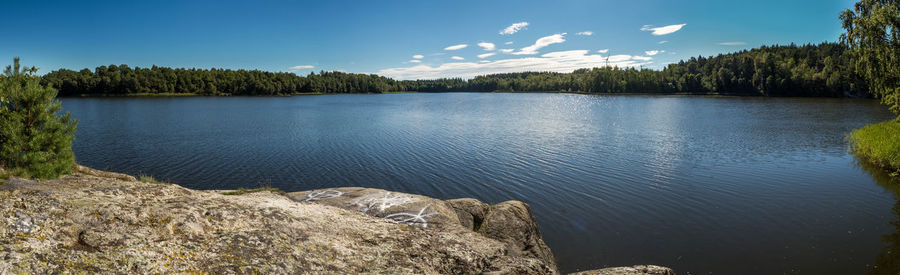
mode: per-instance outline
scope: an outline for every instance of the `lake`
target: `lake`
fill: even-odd
[[[293,97],[87,98],[62,98],[62,104],[79,122],[74,148],[78,162],[91,167],[132,174],[145,174],[194,189],[229,189],[270,186],[290,191],[346,186],[374,187],[444,199],[471,197],[490,203],[517,199],[529,203],[563,272],[611,266],[653,264],[672,267],[679,273],[757,274],[762,273],[855,274],[884,269],[898,270],[900,233],[894,223],[900,223],[899,190],[883,172],[858,163],[849,152],[845,134],[866,124],[894,118],[877,100],[660,96],[601,96],[560,94],[457,93],[297,96]]]

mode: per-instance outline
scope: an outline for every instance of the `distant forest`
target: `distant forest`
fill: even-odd
[[[471,79],[451,78],[428,80],[396,80],[377,75],[357,74],[338,72],[322,72],[301,76],[290,73],[277,73],[254,70],[205,69],[176,69],[154,66],[150,68],[130,67],[126,65],[101,66],[92,71],[88,69],[77,71],[62,69],[51,72],[42,77],[42,84],[49,84],[58,89],[60,96],[99,95],[161,94],[236,95],[266,96],[271,95],[290,95],[304,93],[379,93],[396,91],[443,92],[465,91],[472,92],[560,92],[605,93],[693,94],[838,97],[863,94],[866,89],[865,84],[853,69],[852,59],[844,52],[848,49],[839,43],[823,43],[818,45],[767,46],[713,57],[697,57],[668,66],[661,70],[609,67],[577,70],[571,73],[534,72],[495,74],[475,77]]]

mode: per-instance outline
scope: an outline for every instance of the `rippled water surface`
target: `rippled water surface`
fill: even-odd
[[[252,97],[192,98],[63,98],[63,107],[80,120],[75,145],[77,160],[87,166],[134,174],[147,174],[192,188],[207,189],[271,186],[290,191],[343,186],[364,186],[426,195],[443,199],[471,197],[492,203],[520,199],[530,204],[563,271],[636,264],[670,265],[681,273],[749,274],[754,273],[855,274],[894,268],[897,233],[897,190],[883,173],[857,164],[847,150],[846,134],[856,127],[893,118],[886,108],[871,100],[767,98],[602,96],[555,94],[502,94],[448,93],[438,94],[334,95],[266,98]]]

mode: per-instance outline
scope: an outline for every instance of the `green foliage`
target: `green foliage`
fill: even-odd
[[[869,125],[850,133],[849,138],[851,143],[852,149],[857,155],[873,164],[890,171],[896,176],[900,171],[900,122],[892,121],[878,123]]]
[[[274,73],[258,71],[210,69],[174,69],[154,66],[150,68],[131,68],[126,65],[100,66],[93,71],[85,69],[78,72],[62,69],[49,73],[43,77],[43,83],[58,87],[61,95],[162,95],[185,94],[212,95],[284,95],[338,93],[381,93],[397,91],[438,92],[466,91],[471,92],[572,92],[595,93],[659,93],[788,96],[818,96],[839,97],[849,93],[858,94],[865,90],[860,80],[853,72],[851,59],[844,53],[846,48],[840,44],[824,43],[817,45],[795,46],[774,46],[711,57],[698,57],[667,66],[664,70],[605,68],[582,69],[569,73],[539,72],[511,73],[480,76],[467,80],[456,78],[399,81],[375,75],[328,72],[312,73],[304,77],[289,73]]]
[[[19,63],[19,59],[15,57],[13,66],[7,66],[0,80],[0,165],[12,170],[22,169],[24,174],[40,178],[55,178],[72,170],[74,165],[74,155],[71,148],[77,121],[72,120],[68,113],[58,116],[61,106],[55,98],[57,94],[55,89],[40,85],[40,78],[35,76],[36,68],[22,68]]]
[[[260,188],[248,189],[244,188],[240,188],[236,190],[224,192],[223,194],[226,195],[240,195],[250,193],[267,191],[279,194],[281,194],[285,193],[285,192],[279,189],[272,187],[258,187]]]
[[[509,91],[546,92],[551,91],[597,93],[648,93],[677,94],[716,94],[739,95],[840,97],[846,94],[859,94],[863,85],[852,72],[850,59],[844,54],[845,48],[836,43],[824,43],[817,45],[764,46],[757,49],[705,58],[701,56],[669,65],[661,71],[631,68],[623,69],[609,67],[577,70],[572,73],[510,73],[476,77],[469,81],[471,90],[484,91]]]
[[[844,43],[848,45],[850,52],[856,61],[855,69],[868,83],[873,94],[881,98],[883,103],[889,106],[894,113],[900,114],[900,0],[861,0],[855,4],[853,10],[845,10],[840,17],[846,32],[841,37]]]

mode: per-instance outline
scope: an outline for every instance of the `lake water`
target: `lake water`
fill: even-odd
[[[563,272],[610,266],[654,264],[672,267],[681,274],[766,274],[783,273],[826,274],[893,273],[900,269],[900,233],[894,223],[900,223],[898,190],[882,172],[858,164],[848,150],[845,134],[868,123],[892,119],[892,114],[875,100],[650,96],[597,96],[562,94],[445,93],[437,94],[337,95],[282,97],[157,98],[63,98],[62,105],[80,121],[74,147],[77,160],[87,166],[132,174],[145,174],[195,189],[229,189],[271,186],[290,191],[346,186],[374,187],[444,199],[470,197],[491,203],[517,199],[530,204]]]

